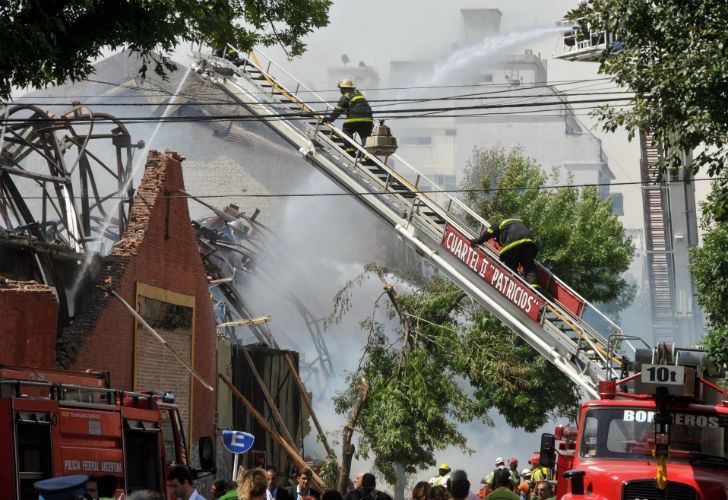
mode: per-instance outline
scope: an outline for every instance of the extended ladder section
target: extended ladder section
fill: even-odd
[[[320,119],[332,110],[332,106],[323,98],[259,51],[245,55],[238,53],[233,61],[210,56],[200,57],[195,68],[200,77],[221,89],[302,153],[307,160],[389,224],[402,239],[449,277],[461,288],[556,366],[591,397],[596,397],[598,382],[623,375],[621,350],[634,347],[617,326],[576,292],[543,267],[539,265],[539,279],[543,295],[499,262],[497,249],[491,246],[471,247],[469,240],[490,224],[460,200],[443,191],[433,182],[398,155],[392,155],[396,168],[370,154],[358,143],[331,124],[321,125]],[[348,154],[345,148],[354,148],[355,156]]]
[[[660,177],[660,155],[654,143],[652,135],[642,132],[640,136],[641,150],[641,176],[643,195],[643,201],[650,288],[652,304],[652,321],[656,339],[672,339],[675,335],[673,293],[675,286],[670,214],[669,189]]]

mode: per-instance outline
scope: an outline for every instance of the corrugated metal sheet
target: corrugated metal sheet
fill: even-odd
[[[298,352],[278,350],[256,345],[240,346],[232,345],[231,353],[232,382],[238,389],[256,408],[261,414],[265,415],[273,428],[281,431],[267,404],[263,392],[255,379],[242,350],[248,350],[257,370],[276,404],[285,424],[296,443],[296,448],[301,450],[308,415],[302,404],[298,389],[284,358],[285,352],[290,354],[297,369],[299,361]],[[241,457],[241,464],[247,468],[257,466],[273,466],[277,468],[283,480],[291,470],[291,463],[286,454],[263,430],[253,417],[245,411],[240,401],[232,400],[232,429],[249,432],[256,436],[255,444],[250,452]]]

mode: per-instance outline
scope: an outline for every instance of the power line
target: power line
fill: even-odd
[[[529,85],[521,85],[517,86],[511,85],[487,83],[479,84],[457,85],[406,86],[400,87],[380,87],[362,88],[358,90],[367,91],[403,90],[432,89],[463,88],[508,87],[503,89],[488,91],[483,94],[493,94],[549,87],[559,85],[570,85],[591,82],[604,82],[613,80],[610,76],[592,79],[557,80]],[[196,92],[192,94],[184,93],[175,93],[160,87],[158,90],[132,85],[90,79],[85,81],[132,90],[139,90],[157,92],[153,94],[116,95],[112,96],[86,95],[40,96],[20,96],[15,99],[33,98],[38,99],[67,98],[97,98],[101,97],[117,99],[139,97],[161,97],[160,94],[171,97],[188,97],[213,96],[220,96],[221,92]],[[332,89],[312,90],[298,89],[297,94],[333,92],[340,93],[339,89]],[[267,95],[267,92],[257,92],[252,95]]]
[[[353,197],[376,196],[387,196],[399,193],[391,191],[368,191],[359,193],[342,192],[330,193],[246,193],[248,192],[217,194],[181,194],[159,195],[151,197],[140,195],[145,198],[166,199],[188,199],[195,198],[204,199],[227,198],[300,198],[323,197]],[[640,181],[622,181],[624,182],[603,183],[557,184],[553,185],[492,188],[456,189],[446,189],[429,191],[419,190],[423,195],[443,193],[451,194],[470,193],[482,193],[528,191],[538,191],[581,188],[591,187],[640,185],[647,186],[659,186],[663,184]],[[704,178],[680,179],[669,183],[686,183],[710,181],[726,181],[728,177],[706,177]],[[127,199],[126,196],[111,195],[103,199]],[[23,199],[43,199],[43,196],[24,196]],[[93,195],[85,197],[93,200]],[[79,200],[84,197],[76,196]]]
[[[49,124],[64,121],[72,123],[122,123],[126,124],[135,123],[198,122],[217,121],[265,121],[275,119],[294,119],[317,118],[323,114],[318,112],[295,112],[293,113],[280,113],[263,116],[255,115],[201,115],[179,116],[147,116],[117,117],[113,120],[105,118],[90,119],[85,117],[43,118],[9,118],[0,120],[0,123],[28,123]],[[496,104],[492,105],[484,104],[466,106],[444,107],[391,109],[387,111],[388,115],[380,118],[402,118],[407,113],[414,113],[414,117],[424,113],[450,112],[495,109],[540,107],[549,106],[566,106],[584,104],[610,103],[631,101],[631,98],[614,98],[610,99],[587,99],[575,101],[565,101],[506,104]],[[262,104],[255,104],[256,107]]]
[[[370,103],[388,103],[381,106],[401,103],[414,103],[440,101],[467,101],[499,99],[512,99],[522,100],[562,96],[566,97],[583,96],[622,95],[629,94],[629,92],[619,91],[603,92],[557,93],[529,95],[506,95],[495,97],[488,95],[475,94],[426,98],[375,99],[366,99]],[[155,102],[127,102],[123,103],[115,102],[108,102],[86,103],[90,106],[112,106],[116,107],[123,106],[135,107],[172,105],[185,106],[215,106],[222,105],[245,106],[245,104],[233,100],[219,101],[208,100],[210,101],[183,101],[173,103],[169,101]],[[71,101],[47,102],[29,102],[24,101],[13,103],[19,105],[52,106],[74,106],[75,104]],[[339,101],[298,101],[294,104],[335,104]]]

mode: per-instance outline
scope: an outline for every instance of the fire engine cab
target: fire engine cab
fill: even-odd
[[[38,480],[65,475],[82,474],[98,477],[111,476],[116,479],[116,492],[129,492],[145,489],[161,492],[165,489],[165,473],[175,465],[189,465],[188,450],[178,409],[170,395],[130,392],[111,389],[107,372],[75,372],[0,365],[0,487],[4,498],[29,499],[38,497],[33,485]],[[199,443],[201,471],[214,471],[212,439],[204,436]]]
[[[599,385],[599,398],[581,405],[577,427],[558,426],[554,435],[544,434],[541,440],[540,465],[554,469],[558,499],[650,500],[663,499],[688,500],[728,500],[728,392],[709,379],[720,374],[711,364],[705,352],[692,349],[676,349],[673,345],[662,344],[653,350],[638,350],[632,374],[619,380],[602,381]]]

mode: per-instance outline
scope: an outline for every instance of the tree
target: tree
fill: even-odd
[[[343,288],[336,297],[333,319],[340,318],[351,305],[350,289],[372,272],[386,283],[397,278],[417,290],[392,298],[387,318],[398,319],[397,328],[370,315],[362,324],[369,337],[359,368],[349,376],[349,388],[335,399],[335,408],[342,413],[350,411],[357,397],[358,380],[365,378],[370,387],[357,424],[362,433],[359,442],[360,453],[373,452],[377,468],[393,481],[395,464],[402,464],[408,473],[435,464],[435,452],[451,445],[468,450],[467,439],[458,431],[457,423],[477,419],[492,426],[488,411],[495,408],[511,426],[532,432],[555,416],[573,416],[579,401],[578,389],[550,363],[505,326],[497,318],[473,302],[451,282],[437,275],[423,282],[409,275],[392,274],[378,266],[369,266],[366,272]],[[519,150],[475,150],[469,163],[464,187],[472,190],[467,201],[487,217],[520,215],[533,227],[543,255],[551,265],[577,284],[576,289],[592,300],[629,300],[632,292],[620,275],[628,268],[633,250],[619,221],[611,213],[611,201],[599,199],[594,188],[546,189],[549,180],[557,184],[558,176],[544,176],[535,162],[524,157]]]
[[[12,87],[39,87],[87,78],[93,72],[92,61],[106,49],[128,48],[154,63],[154,70],[161,75],[175,67],[166,58],[155,54],[169,52],[181,41],[204,43],[219,49],[228,43],[246,52],[257,44],[268,45],[279,43],[291,56],[300,55],[305,50],[304,37],[314,29],[328,24],[328,10],[332,0],[149,0],[101,1],[75,0],[10,0],[0,5],[0,98],[9,98]]]
[[[725,105],[728,76],[728,59],[725,55],[725,48],[728,44],[728,4],[723,0],[592,0],[589,7],[570,12],[571,19],[584,16],[593,33],[603,31],[617,35],[619,42],[608,47],[601,60],[600,72],[614,77],[615,82],[634,93],[630,106],[619,108],[607,106],[599,108],[595,113],[609,132],[624,125],[632,138],[639,130],[653,133],[658,149],[667,154],[663,169],[667,172],[679,169],[684,155],[702,146],[702,150],[686,167],[693,174],[704,168],[709,175],[724,176],[728,151],[728,111]],[[728,180],[723,178],[716,196],[721,202],[713,206],[720,218],[728,218]]]
[[[634,250],[620,222],[612,213],[612,205],[609,199],[601,200],[595,187],[578,188],[571,185],[549,190],[548,184],[556,186],[562,184],[559,175],[555,172],[548,177],[532,159],[524,157],[520,149],[493,148],[488,150],[475,149],[466,167],[464,186],[468,191],[465,196],[467,203],[487,220],[518,216],[523,219],[537,237],[539,248],[538,260],[590,301],[597,302],[630,302],[634,292],[621,274],[628,269]]]
[[[725,53],[728,42],[728,3],[722,0],[593,0],[588,8],[570,13],[572,19],[583,15],[594,31],[603,30],[618,35],[619,43],[610,46],[602,56],[599,72],[614,76],[615,82],[635,93],[630,107],[619,109],[604,106],[596,112],[608,131],[624,125],[632,136],[640,129],[654,134],[659,150],[667,156],[662,168],[666,172],[677,170],[685,154],[701,147],[699,154],[685,167],[694,174],[703,169],[716,180],[709,202],[705,206],[703,226],[706,230],[703,247],[693,251],[693,270],[700,303],[708,314],[709,324],[705,343],[714,358],[725,364],[728,360],[728,319],[725,312],[728,266],[723,248],[728,241],[728,173],[725,168],[728,152],[728,111],[725,104],[727,96],[728,62]]]
[[[589,301],[617,303],[623,307],[630,303],[634,295],[634,287],[629,285],[622,274],[629,268],[634,249],[619,220],[612,213],[611,200],[600,198],[595,187],[579,188],[563,184],[556,172],[546,176],[535,161],[525,157],[520,149],[495,148],[486,150],[476,148],[467,164],[463,186],[466,190],[465,201],[487,220],[511,217],[521,217],[535,235],[539,248],[539,260]],[[578,397],[576,389],[557,369],[487,311],[480,309],[473,319],[473,326],[468,333],[468,339],[472,344],[468,349],[475,353],[469,363],[468,378],[482,406],[497,409],[510,425],[532,431],[544,424],[551,417],[568,415],[577,408]],[[498,351],[498,364],[478,357],[484,351],[476,346],[487,346]],[[548,185],[561,187],[548,189]]]
[[[697,300],[708,316],[707,334],[704,340],[705,345],[712,357],[719,365],[728,366],[728,256],[725,250],[728,246],[728,222],[721,220],[716,221],[713,215],[714,211],[711,205],[717,202],[715,195],[719,188],[715,187],[713,192],[704,204],[702,226],[705,231],[702,247],[691,249],[691,256],[693,260],[691,267],[697,288]]]
[[[350,305],[350,294],[353,287],[372,275],[378,276],[384,284],[385,292],[375,302],[374,312],[360,324],[369,335],[358,369],[347,376],[348,388],[333,399],[337,413],[348,413],[354,409],[360,392],[360,382],[363,378],[368,384],[368,394],[362,405],[356,425],[363,433],[358,442],[358,456],[365,456],[373,452],[375,466],[391,482],[395,482],[395,466],[399,463],[408,474],[434,462],[434,451],[453,445],[467,449],[467,438],[458,431],[456,423],[479,418],[488,425],[490,421],[485,412],[458,383],[458,374],[451,360],[452,354],[461,351],[460,338],[456,329],[447,324],[437,325],[436,321],[447,323],[447,311],[460,310],[465,295],[451,285],[446,291],[439,288],[439,284],[426,286],[418,292],[400,297],[389,281],[397,278],[382,267],[370,265],[361,276],[347,284],[337,295],[334,319],[345,313]],[[382,307],[380,301],[386,295],[392,302],[385,308],[387,320],[397,319],[400,326],[390,335],[386,324],[377,319],[377,311]],[[443,293],[430,294],[436,289]]]

